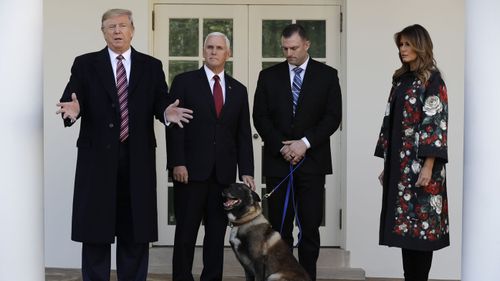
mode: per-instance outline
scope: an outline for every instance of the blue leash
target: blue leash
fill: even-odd
[[[280,235],[283,231],[283,227],[285,218],[290,195],[291,192],[292,196],[292,204],[295,216],[296,223],[299,229],[298,238],[297,244],[293,247],[295,247],[300,243],[302,236],[302,230],[300,222],[298,215],[296,203],[294,195],[295,193],[293,182],[293,172],[305,161],[305,156],[294,168],[292,164],[290,164],[290,171],[288,175],[275,187],[274,187],[272,191],[264,195],[266,199],[272,195],[281,185],[286,179],[290,177],[290,179],[288,183],[287,188],[284,206],[283,208],[282,219],[280,230]]]
[[[272,195],[281,185],[287,178],[291,176],[296,169],[300,167],[300,165],[304,162],[305,158],[305,156],[292,170],[292,167],[294,166],[290,165],[290,172],[279,184],[274,187],[272,191],[264,195],[264,199],[265,197],[266,199]]]

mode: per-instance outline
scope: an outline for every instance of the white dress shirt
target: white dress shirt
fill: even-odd
[[[293,80],[295,75],[296,75],[294,70],[297,66],[296,65],[288,64],[289,68],[289,72],[290,82],[291,88],[293,88]],[[304,63],[299,66],[298,67],[302,69],[302,72],[299,74],[302,82],[305,75],[305,74],[308,62],[310,57],[308,57]],[[301,139],[306,145],[308,149],[309,148],[311,147],[310,143],[305,136]]]
[[[204,68],[207,78],[207,79],[209,82],[211,91],[213,96],[213,87],[215,83],[214,76],[214,75],[218,75],[219,77],[219,81],[222,89],[223,99],[223,105],[225,102],[226,97],[226,93],[225,80],[224,71],[221,72],[217,74],[218,73],[215,73],[205,65],[204,64]]]

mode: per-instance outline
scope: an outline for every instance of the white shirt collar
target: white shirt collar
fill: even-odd
[[[121,54],[124,58],[126,62],[130,62],[131,54],[131,48],[129,48],[129,49]],[[108,50],[111,60],[114,61],[115,61],[117,56],[121,55],[112,51],[108,46]]]
[[[212,80],[214,75],[218,75],[220,79],[220,81],[225,81],[224,71],[221,72],[217,74],[218,73],[215,73],[209,68],[205,65],[204,64],[204,69],[207,76],[207,78],[210,82]]]
[[[306,69],[308,62],[310,58],[310,56],[308,56],[304,63],[299,66],[297,67],[299,67],[303,70],[302,73],[304,73]],[[291,72],[298,66],[294,65],[288,63],[290,73]]]

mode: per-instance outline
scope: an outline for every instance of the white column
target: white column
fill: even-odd
[[[466,49],[465,72],[465,94],[464,185],[462,276],[462,281],[495,281],[500,280],[500,208],[500,184],[498,178],[500,171],[500,42],[500,2],[496,0],[466,0]]]
[[[42,0],[0,0],[0,175],[0,280],[33,281],[45,280],[44,272],[43,197],[43,154],[42,99],[43,95],[42,70],[42,37],[43,23],[42,19],[43,9]]]

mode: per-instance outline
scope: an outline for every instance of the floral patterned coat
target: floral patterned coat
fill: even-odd
[[[448,113],[447,92],[445,84],[438,71],[434,71],[428,81],[424,84],[411,72],[406,73],[394,81],[390,94],[381,130],[375,152],[375,156],[384,157],[383,202],[380,225],[380,244],[416,250],[429,251],[440,249],[449,245],[448,206],[447,202],[446,179]],[[415,184],[426,157],[435,157],[431,180],[427,186],[416,187]]]

